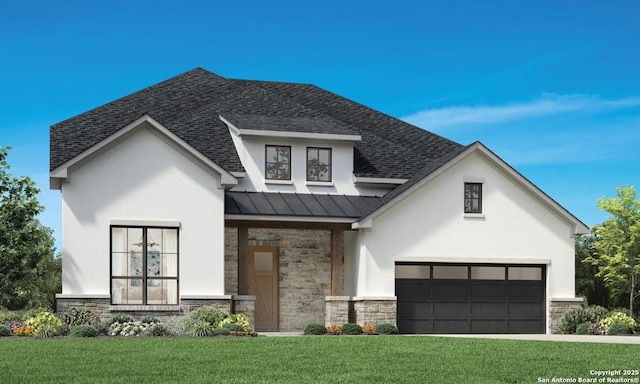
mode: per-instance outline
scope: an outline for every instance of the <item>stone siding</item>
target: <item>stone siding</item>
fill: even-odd
[[[238,229],[234,227],[225,227],[225,264],[224,266],[225,270],[224,274],[225,278],[225,294],[239,294],[238,287]]]
[[[353,313],[351,317],[351,321],[361,325],[377,325],[385,323],[388,323],[396,325],[396,320],[397,302],[395,298],[391,299],[379,299],[373,298],[369,299],[363,298],[354,298],[353,303]]]
[[[549,315],[548,319],[549,323],[549,330],[551,334],[557,334],[558,332],[559,321],[564,314],[571,309],[580,307],[584,304],[582,299],[569,299],[565,300],[559,299],[551,299],[549,303]]]
[[[325,314],[325,326],[334,325],[342,325],[349,322],[350,309],[351,305],[349,296],[329,296],[324,300],[326,301]]]
[[[331,285],[331,231],[327,230],[293,229],[261,228],[249,228],[249,246],[277,246],[279,250],[279,330],[285,331],[303,330],[309,323],[322,323],[325,318],[325,297],[330,295]]]

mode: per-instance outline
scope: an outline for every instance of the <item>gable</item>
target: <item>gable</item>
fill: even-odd
[[[542,209],[564,223],[567,227],[569,236],[588,232],[588,227],[505,162],[478,141],[453,156],[446,157],[427,166],[403,185],[383,197],[375,208],[354,224],[354,228],[371,228],[375,219],[413,196],[431,183],[439,183],[442,178],[446,179],[460,163],[482,164],[500,177],[500,190],[509,189],[515,191],[520,191],[519,195],[528,197],[521,199],[521,206],[526,206],[530,215],[534,214],[538,209]],[[452,202],[451,208],[456,212],[462,209],[463,200],[462,196],[464,180],[460,179],[456,185],[451,185],[447,196],[459,196],[458,203]],[[475,172],[469,171],[467,177],[471,179],[483,178],[482,174],[487,172],[479,170]],[[446,196],[442,196],[444,205],[447,200]],[[509,195],[504,195],[505,199],[509,199]],[[431,197],[435,201],[439,201],[435,198]]]
[[[197,165],[219,180],[219,188],[237,184],[237,179],[229,173],[196,150],[183,140],[149,116],[145,115],[129,124],[61,165],[50,172],[50,185],[52,189],[60,189],[63,182],[68,182],[70,173],[99,157],[102,154],[118,146],[140,131],[146,130],[150,132]],[[142,149],[140,153],[146,153]]]

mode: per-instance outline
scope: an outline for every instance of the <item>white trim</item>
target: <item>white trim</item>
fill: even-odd
[[[353,178],[354,183],[359,184],[380,184],[399,185],[403,184],[409,179],[389,178],[363,177],[359,177],[354,175]]]
[[[108,294],[66,294],[59,293],[55,294],[55,299],[109,299],[112,297]]]
[[[119,226],[135,226],[154,227],[181,228],[181,221],[173,221],[151,220],[139,220],[117,219],[111,219],[110,225]]]
[[[462,257],[446,257],[424,256],[393,256],[393,262],[413,262],[436,263],[467,264],[526,264],[549,265],[551,264],[551,259],[544,258],[538,259],[534,259],[528,258],[524,259],[512,258],[498,258],[482,257],[478,258]]]
[[[237,178],[244,178],[246,176],[246,172],[230,172],[232,176],[236,177]]]
[[[224,122],[238,137],[271,138],[296,139],[328,141],[351,142],[358,142],[362,140],[361,135],[330,134],[322,133],[313,133],[289,131],[258,130],[244,129],[239,129],[221,115],[219,115],[220,120]]]
[[[466,219],[485,219],[485,214],[481,213],[464,213],[463,216]]]
[[[264,179],[264,184],[283,185],[293,185],[293,180],[287,180],[269,179]]]
[[[305,185],[310,186],[329,187],[333,187],[334,185],[334,183],[333,182],[315,181],[306,181]]]
[[[233,295],[183,295],[179,298],[182,300],[228,300],[232,299]]]
[[[372,297],[364,296],[355,296],[350,299],[353,301],[397,301],[397,297],[395,296],[390,296],[392,297],[386,296],[370,296]]]
[[[465,176],[463,176],[463,182],[466,183],[485,183],[485,178],[483,177]]]
[[[584,298],[580,297],[575,297],[577,298],[551,298],[550,297],[549,302],[574,302],[579,303],[584,302]]]
[[[120,139],[124,138],[128,134],[143,126],[145,122],[154,129],[148,130],[164,141],[178,149],[182,150],[193,159],[196,164],[200,165],[203,169],[213,171],[220,175],[220,179],[221,187],[237,185],[238,181],[234,176],[212,161],[154,119],[148,115],[144,115],[122,128],[103,140],[94,145],[50,172],[50,187],[53,189],[61,189],[61,182],[68,182],[69,172],[69,168],[79,165],[100,153],[103,149],[107,149],[111,146],[117,144]]]
[[[224,215],[225,220],[252,221],[268,221],[291,222],[302,222],[325,223],[341,223],[350,224],[354,222],[355,218],[320,217],[306,216],[289,216],[251,215],[229,214]]]

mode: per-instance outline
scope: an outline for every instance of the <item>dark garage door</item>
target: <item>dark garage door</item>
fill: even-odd
[[[397,321],[400,332],[405,334],[420,333],[545,333],[545,265],[469,265],[397,263],[395,284],[397,300]]]

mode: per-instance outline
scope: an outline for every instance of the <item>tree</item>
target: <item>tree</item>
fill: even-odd
[[[38,306],[52,303],[52,297],[47,297],[59,279],[58,267],[60,263],[55,256],[54,240],[52,235],[53,231],[40,223],[37,217],[44,209],[37,199],[37,195],[40,191],[29,177],[13,177],[10,173],[7,158],[10,147],[6,148],[0,147],[0,307],[19,309],[29,306]],[[59,290],[56,286],[54,292]]]
[[[617,197],[610,198],[605,196],[599,199],[597,204],[599,208],[607,212],[611,215],[604,223],[594,228],[596,240],[593,245],[596,251],[595,255],[585,260],[598,267],[598,276],[603,278],[613,300],[618,300],[628,296],[629,313],[634,314],[634,302],[640,295],[638,280],[640,275],[640,267],[637,256],[640,252],[640,204],[634,186],[616,187]]]
[[[576,237],[575,246],[575,270],[576,278],[575,280],[576,294],[585,298],[587,303],[591,305],[597,305],[605,307],[618,306],[621,304],[610,301],[609,292],[602,278],[597,276],[598,270],[597,266],[587,262],[585,260],[596,255],[594,244],[596,240],[595,235],[593,232]]]

